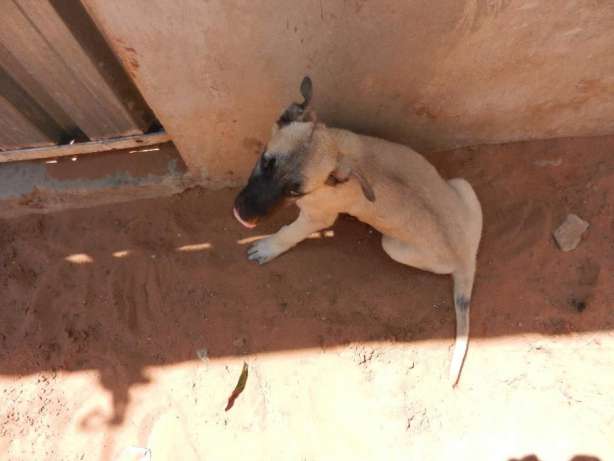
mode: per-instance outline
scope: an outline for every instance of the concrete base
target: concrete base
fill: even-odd
[[[0,219],[33,213],[43,213],[71,208],[79,208],[98,205],[173,194],[199,182],[198,179],[186,175],[186,169],[172,142],[161,145],[102,154],[51,160],[0,164]]]

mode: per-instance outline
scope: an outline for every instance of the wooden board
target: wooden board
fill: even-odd
[[[0,42],[0,66],[6,81],[10,80],[12,87],[18,86],[21,93],[26,93],[30,100],[34,101],[37,105],[43,109],[47,117],[53,121],[49,123],[58,127],[63,133],[77,135],[80,131],[75,122],[64,111],[53,98],[45,90],[37,80],[23,66],[15,56],[13,56]],[[6,95],[5,91],[8,91],[9,85],[1,82],[2,93]]]
[[[3,150],[10,149],[23,145],[34,146],[40,146],[54,144],[50,138],[33,124],[4,97],[0,93],[0,158],[2,158]]]
[[[170,136],[163,131],[156,133],[124,137],[113,139],[82,143],[76,143],[68,145],[16,150],[0,152],[0,163],[31,160],[50,159],[62,157],[97,153],[130,148],[141,149],[151,146],[171,141]]]
[[[78,39],[79,45],[98,69],[100,73],[136,122],[145,132],[149,130],[155,120],[155,116],[133,82],[127,70],[122,65],[109,46],[103,35],[81,3],[73,0],[52,0],[52,6],[73,35]]]
[[[142,133],[142,129],[124,106],[88,55],[81,47],[78,41],[54,9],[50,2],[37,0],[17,0],[2,3],[2,27],[0,27],[0,43],[9,53],[0,54],[0,65],[35,98],[43,91],[50,96],[59,108],[91,139],[101,139],[115,136],[130,135]],[[32,78],[19,81],[24,72],[14,65],[16,59]],[[67,124],[64,119],[60,124]]]
[[[2,101],[0,105],[0,117],[3,121],[3,128],[0,132],[0,150],[13,149],[41,145],[41,141],[44,140],[43,144],[59,143],[66,139],[65,132],[29,94],[0,67],[0,97]],[[14,129],[21,134],[16,138],[10,134]]]

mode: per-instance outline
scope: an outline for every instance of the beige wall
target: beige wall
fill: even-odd
[[[552,137],[614,133],[614,3],[610,0],[333,0],[290,1],[262,0],[135,0],[117,3],[106,0],[82,0],[113,46],[192,169],[219,185],[242,180],[250,169],[280,111],[297,96],[300,80],[306,72],[314,78],[315,106],[324,122],[410,144],[420,150],[444,149],[462,145]]]

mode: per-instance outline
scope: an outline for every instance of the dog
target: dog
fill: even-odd
[[[391,258],[400,263],[437,274],[451,274],[453,279],[453,295],[456,317],[456,338],[450,366],[450,380],[453,387],[457,384],[468,346],[470,305],[476,267],[476,259],[482,232],[482,208],[472,187],[466,180],[458,178],[446,181],[424,157],[406,146],[336,128],[330,128],[318,121],[314,111],[309,108],[312,97],[312,81],[307,75],[299,86],[304,102],[290,104],[273,126],[270,140],[252,171],[247,184],[236,197],[233,212],[237,220],[247,228],[252,228],[286,199],[294,201],[300,210],[298,218],[274,234],[255,243],[248,250],[248,259],[264,264],[290,249],[313,233],[331,226],[340,213],[346,213],[373,227],[382,234],[382,247]]]

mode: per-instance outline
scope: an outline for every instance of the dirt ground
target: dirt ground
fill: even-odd
[[[378,233],[349,217],[341,217],[331,231],[317,235],[264,267],[246,261],[247,242],[289,221],[296,212],[288,207],[251,233],[233,220],[231,207],[235,192],[192,189],[176,196],[0,221],[0,389],[4,403],[0,408],[0,454],[6,460],[107,460],[137,458],[138,447],[151,449],[152,460],[496,460],[569,461],[614,459],[614,285],[610,282],[614,267],[614,137],[559,140],[462,149],[429,156],[446,177],[463,176],[473,183],[484,207],[485,228],[472,307],[472,339],[459,386],[451,390],[447,377],[454,327],[450,279],[397,265],[382,252]],[[579,248],[566,254],[557,248],[551,234],[569,212],[591,222]],[[245,361],[250,369],[246,387],[229,412],[223,411]]]

